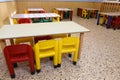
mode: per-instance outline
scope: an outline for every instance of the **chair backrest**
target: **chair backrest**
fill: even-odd
[[[29,13],[27,9],[25,9],[24,12],[26,14],[28,14]]]
[[[82,14],[87,14],[87,10],[83,9],[82,12]]]
[[[18,24],[18,21],[15,19],[13,19],[13,24]]]
[[[72,49],[73,48],[78,50],[79,42],[79,38],[77,37],[65,37],[67,38],[62,38],[59,42],[59,50],[64,49],[68,49],[68,48]]]
[[[26,18],[22,18],[18,20],[19,25],[20,24],[25,23],[32,23],[31,19]]]
[[[36,43],[34,47],[35,51],[37,50],[37,51],[45,53],[44,52],[55,50],[56,51],[57,51],[58,45],[57,46],[58,42],[56,40],[52,39],[50,40],[43,40]]]
[[[21,44],[26,43],[26,45],[28,41],[30,45],[33,46],[34,45],[34,41],[32,37],[27,37],[25,38],[18,38],[15,40],[15,44],[19,44],[23,43]]]
[[[4,53],[6,57],[13,58],[18,57],[19,58],[23,56],[29,56],[25,53],[28,53],[28,49],[30,46],[26,44],[19,44],[17,45],[11,45],[4,48]],[[31,49],[32,51],[32,48]]]

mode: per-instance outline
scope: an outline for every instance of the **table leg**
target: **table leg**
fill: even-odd
[[[13,45],[14,44],[14,40],[12,39],[10,39],[10,44]]]
[[[88,19],[90,18],[90,14],[91,14],[90,10],[88,10],[87,20]]]
[[[57,17],[57,22],[60,22],[60,17]]]
[[[80,59],[82,47],[83,43],[83,39],[84,33],[80,33],[80,38],[79,49],[78,54],[79,52],[78,57],[78,59]]]
[[[80,9],[78,7],[77,10],[77,16],[81,16],[78,14],[80,13]]]
[[[73,12],[73,11],[71,11],[70,19],[72,22]]]
[[[99,25],[100,18],[100,14],[98,14],[97,21],[97,25]]]
[[[54,18],[52,18],[52,22],[56,22],[55,21],[59,22],[60,20],[60,18],[58,17]]]
[[[112,17],[113,16],[108,16],[107,28],[110,28],[110,24]]]
[[[0,40],[0,47],[2,51],[2,54],[4,49],[6,45],[6,44],[5,40]]]
[[[71,37],[71,34],[69,32],[68,37]]]
[[[60,21],[61,21],[63,17],[62,14],[63,16],[62,12],[63,11],[58,11],[58,12],[60,16]]]
[[[99,10],[95,10],[95,19],[97,19],[98,11]]]

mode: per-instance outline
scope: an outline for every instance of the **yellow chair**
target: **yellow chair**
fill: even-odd
[[[49,40],[43,40],[36,43],[34,47],[35,55],[36,67],[37,73],[39,73],[41,69],[40,63],[40,59],[43,58],[48,57],[52,57],[53,55],[54,63],[54,68],[57,68],[57,64],[58,60],[57,62],[58,50],[58,41],[53,39]]]
[[[88,14],[87,11],[88,10],[83,9],[82,12],[82,17],[85,18],[86,18]]]
[[[100,24],[107,24],[108,18],[104,15],[103,14],[100,18]]]
[[[34,41],[32,37],[27,37],[25,38],[19,38],[15,39],[15,44],[19,44],[23,43],[30,44],[32,46],[34,46]]]
[[[24,12],[26,14],[28,14],[29,13],[27,9],[25,9]]]
[[[17,19],[13,19],[13,24],[18,24],[18,23]]]
[[[77,37],[65,37],[67,38],[62,38],[61,41],[60,39],[58,43],[59,47],[58,60],[58,67],[60,67],[61,66],[62,56],[63,53],[71,53],[71,55],[73,51],[74,53],[73,60],[73,64],[76,65],[76,63],[78,56],[79,42],[79,38]]]
[[[62,21],[63,17],[63,11],[61,11],[61,15],[58,10],[54,9],[53,12],[60,15],[60,18]]]
[[[68,35],[66,34],[57,34],[55,35],[50,36],[53,38],[61,38],[68,37]]]

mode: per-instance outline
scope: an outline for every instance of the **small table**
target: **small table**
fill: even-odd
[[[61,20],[62,20],[62,16],[64,11],[69,11],[71,13],[69,19],[70,17],[71,22],[72,20],[73,14],[73,10],[68,8],[55,8],[55,10],[57,10],[59,15],[61,16],[60,19]]]
[[[28,18],[32,18],[30,19],[35,18],[52,18],[53,20],[51,21],[55,21],[54,17],[55,19],[56,17],[58,22],[59,22],[59,18],[60,16],[58,14],[54,13],[34,13],[32,14],[16,14],[11,17],[13,19]]]
[[[97,18],[98,9],[90,8],[78,8],[77,11],[77,15],[81,17],[83,16],[81,16],[82,14],[82,10],[84,9],[88,11],[88,14],[87,19],[89,19],[91,14],[91,11],[95,11],[95,15],[96,13],[95,18]]]
[[[44,12],[46,11],[42,8],[29,8],[26,10],[30,13],[37,13]]]
[[[97,25],[99,25],[100,17],[101,15],[105,15],[108,16],[107,28],[111,27],[110,26],[110,23],[112,19],[112,17],[116,16],[120,16],[120,12],[99,12],[98,15],[97,21]]]
[[[79,40],[80,38],[79,51],[79,57],[81,53],[82,43],[83,45],[83,39],[84,33],[89,32],[89,30],[81,25],[78,24],[72,21],[65,21],[63,22],[58,22],[46,23],[42,23],[26,24],[21,24],[9,25],[5,25],[1,28],[0,29],[0,38],[1,42],[5,44],[5,40],[8,39],[21,38],[28,37],[43,36],[48,35],[63,34],[69,34],[76,33],[80,33],[80,37]],[[6,45],[2,45],[2,50],[5,46]]]

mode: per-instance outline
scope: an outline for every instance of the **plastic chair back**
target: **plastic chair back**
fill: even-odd
[[[18,20],[19,25],[20,24],[27,23],[32,23],[31,19],[26,18],[22,18]]]
[[[42,58],[49,57],[53,56],[54,60],[54,68],[58,67],[57,66],[57,58],[58,54],[57,56],[58,50],[58,42],[56,40],[52,39],[53,40],[45,40],[37,42],[34,47],[35,52],[35,56],[36,66],[37,72],[39,72],[41,68],[40,65],[40,59]]]
[[[17,65],[17,62],[29,61],[30,64],[31,74],[34,74],[35,73],[34,64],[33,52],[31,46],[30,46],[26,44],[20,44],[18,45],[14,45],[6,46],[4,49],[4,53],[6,60],[8,68],[11,78],[15,78],[15,74],[13,64],[15,64],[16,63]]]
[[[87,11],[88,10],[83,9],[82,12],[82,17],[85,18],[86,18],[88,14]]]
[[[78,55],[79,42],[79,38],[77,37],[68,37],[64,38],[63,37],[60,41],[59,39],[59,49],[58,60],[58,64],[61,65],[62,54],[65,53],[70,53],[74,52],[73,63],[74,64],[76,64],[77,59]]]

